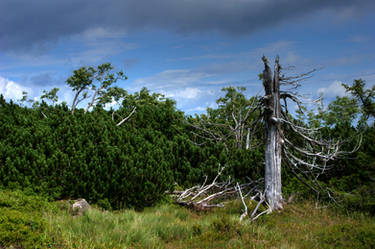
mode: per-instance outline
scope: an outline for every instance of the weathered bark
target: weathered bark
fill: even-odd
[[[272,71],[268,64],[267,58],[263,57],[262,59],[265,66],[263,73],[263,83],[265,91],[265,109],[264,116],[266,140],[265,157],[265,187],[266,199],[272,210],[282,209],[281,173],[281,156],[283,139],[282,139],[280,126],[281,110],[280,99],[279,60],[277,57],[275,62],[274,77],[272,77]]]
[[[100,91],[101,91],[103,87],[101,86],[100,88],[95,91],[92,98],[90,103],[88,104],[87,108],[86,108],[84,113],[86,114],[90,108],[94,106],[96,99],[97,101],[96,97],[99,92]]]
[[[246,150],[249,150],[250,148],[250,128],[247,129],[246,144]]]
[[[76,102],[78,98],[78,96],[80,92],[78,91],[75,96],[72,104],[71,111],[72,115],[74,115],[76,104]]]
[[[86,87],[83,87],[77,90],[72,104],[71,111],[71,112],[73,116],[74,114],[76,107],[80,101],[79,102],[78,97],[80,94],[85,88]]]

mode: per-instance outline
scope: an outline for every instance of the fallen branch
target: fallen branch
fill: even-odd
[[[208,177],[206,175],[202,185],[197,185],[182,191],[178,191],[168,192],[171,196],[175,198],[177,204],[190,208],[197,211],[207,210],[218,207],[224,207],[224,201],[232,199],[239,198],[244,208],[243,212],[240,216],[240,221],[244,220],[249,214],[249,209],[246,203],[246,198],[250,199],[253,202],[257,202],[256,206],[249,217],[251,221],[258,219],[261,215],[269,213],[272,211],[265,198],[265,192],[261,190],[260,186],[263,185],[261,180],[255,181],[249,179],[249,182],[241,184],[237,182],[234,184],[229,177],[227,181],[218,181],[223,172],[226,167],[220,167],[218,173],[211,183],[207,184]],[[257,213],[261,205],[267,205],[267,210]],[[244,196],[242,191],[246,191]]]
[[[244,211],[240,217],[240,221],[242,221],[248,214],[248,208],[244,200],[244,198],[242,194],[241,188],[238,182],[237,183],[237,190],[241,199],[241,201],[244,207]]]
[[[270,206],[267,202],[265,192],[267,191],[262,192],[258,191],[258,194],[255,196],[259,197],[259,200],[257,205],[253,211],[250,217],[251,222],[252,221],[255,221],[257,219],[262,215],[264,214],[268,214],[272,212],[272,208]],[[268,208],[264,211],[260,212],[262,213],[257,214],[257,212],[261,204],[262,204],[264,203],[266,204]]]

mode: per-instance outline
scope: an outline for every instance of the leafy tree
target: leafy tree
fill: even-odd
[[[121,70],[115,73],[111,72],[114,68],[109,62],[104,64],[100,65],[96,68],[92,67],[82,67],[79,69],[74,71],[73,76],[69,77],[66,82],[73,90],[75,94],[71,109],[73,115],[76,107],[79,103],[85,99],[90,98],[89,102],[85,110],[85,114],[93,107],[98,103],[101,105],[106,105],[104,104],[109,103],[114,99],[119,99],[123,97],[127,92],[120,88],[112,88],[111,86],[119,80],[121,79],[126,80],[127,78]],[[82,92],[82,96],[80,99],[79,97]],[[90,91],[92,95],[88,95]]]
[[[54,88],[49,91],[43,90],[43,95],[41,97],[42,100],[46,99],[47,100],[51,101],[53,105],[54,104],[58,102],[58,98],[57,93],[59,90],[58,88]]]
[[[112,101],[112,97],[119,99],[123,97],[127,93],[123,89],[119,88],[111,88],[111,85],[115,83],[121,79],[126,80],[127,78],[122,71],[114,73],[110,72],[114,69],[109,62],[104,64],[99,65],[94,72],[94,78],[97,82],[97,84],[92,84],[91,89],[93,91],[92,95],[91,100],[85,110],[85,113],[97,103],[104,104],[108,103]]]
[[[375,117],[375,84],[372,88],[368,89],[365,89],[365,81],[361,79],[357,79],[359,80],[354,80],[353,84],[349,85],[343,84],[347,91],[351,93],[354,97],[358,99],[362,106],[363,111],[365,115],[364,119],[367,120],[369,116]]]
[[[328,104],[326,110],[321,103],[316,114],[312,111],[309,112],[309,121],[310,125],[314,126],[317,128],[324,126],[334,127],[337,126],[343,126],[350,127],[356,120],[360,111],[357,100],[346,96],[342,97],[337,96],[335,100]],[[314,122],[318,122],[318,123],[314,125]]]
[[[73,75],[74,76],[69,77],[66,82],[72,88],[75,93],[75,95],[71,108],[71,113],[74,115],[75,110],[77,105],[83,100],[87,98],[88,94],[87,89],[92,85],[93,79],[95,73],[95,69],[92,67],[81,67],[80,69],[74,70]],[[79,98],[79,96],[82,92],[82,98]]]

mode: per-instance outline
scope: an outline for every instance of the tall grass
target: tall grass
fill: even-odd
[[[58,216],[53,214],[48,217],[48,221],[50,225],[50,230],[46,233],[53,233],[60,236],[61,240],[61,246],[69,248],[164,248],[173,243],[180,241],[187,241],[192,240],[211,229],[211,225],[221,218],[219,213],[205,214],[196,214],[186,209],[169,204],[165,204],[157,207],[146,209],[140,213],[133,210],[127,210],[119,212],[109,212],[96,209],[89,210],[83,217],[72,217],[68,211]],[[235,220],[239,217],[232,216],[231,219]]]
[[[350,214],[326,208],[316,208],[312,202],[301,202],[289,205],[281,212],[263,216],[255,222],[244,221],[239,223],[239,216],[241,212],[241,203],[236,201],[227,203],[226,208],[197,213],[169,203],[146,209],[141,212],[129,210],[110,212],[94,208],[80,217],[72,217],[67,202],[61,202],[49,203],[38,196],[28,195],[18,191],[0,191],[0,248],[78,248],[82,249],[103,248],[248,248],[375,248],[375,218],[360,213]]]
[[[60,239],[57,244],[62,248],[375,248],[375,223],[373,218],[358,214],[350,216],[336,213],[332,210],[315,208],[313,204],[309,202],[301,203],[287,206],[282,212],[264,216],[255,222],[239,222],[239,216],[242,205],[238,202],[227,203],[227,208],[205,213],[196,213],[181,207],[170,204],[164,204],[139,212],[129,210],[110,212],[93,209],[81,217],[73,217],[66,211],[57,215],[53,214],[49,215],[47,220],[50,225],[46,233]]]

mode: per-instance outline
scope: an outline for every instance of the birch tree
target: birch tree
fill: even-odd
[[[88,94],[88,89],[92,84],[95,71],[96,70],[92,67],[81,67],[80,69],[74,70],[73,75],[66,80],[67,84],[71,87],[74,92],[74,98],[71,107],[71,114],[74,115],[77,105],[85,99],[87,98]]]
[[[75,110],[79,103],[87,99],[89,100],[86,107],[84,112],[86,113],[92,108],[98,104],[103,105],[111,102],[114,97],[118,99],[126,95],[125,90],[115,87],[111,86],[119,80],[126,80],[127,78],[122,71],[112,72],[114,68],[109,62],[104,64],[100,65],[96,68],[92,67],[82,67],[79,69],[74,71],[73,75],[67,79],[67,83],[73,90],[75,94],[71,108],[71,113],[74,115]]]
[[[111,97],[114,96],[123,95],[123,93],[118,91],[113,91],[115,90],[110,87],[119,80],[126,80],[127,78],[122,71],[114,73],[111,71],[115,68],[109,63],[104,63],[106,64],[99,65],[95,71],[94,76],[94,84],[91,85],[91,89],[92,93],[91,98],[85,110],[86,114],[95,104],[99,102],[102,104],[104,104],[111,101]]]

